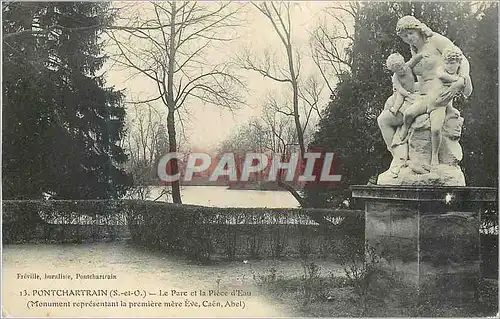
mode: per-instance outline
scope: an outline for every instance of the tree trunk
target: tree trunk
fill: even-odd
[[[167,91],[167,104],[168,109],[167,124],[167,129],[169,137],[169,152],[177,152],[176,134],[174,117],[176,108],[173,95],[174,85],[173,79],[175,63],[176,45],[175,41],[176,31],[175,27],[176,17],[176,6],[175,1],[172,4],[171,22],[170,31],[168,54]],[[172,183],[172,199],[174,203],[182,204],[179,179]],[[175,157],[171,160],[172,166],[172,175],[179,173],[178,161]]]
[[[298,86],[297,82],[293,79],[293,105],[294,119],[297,133],[297,137],[298,143],[299,143],[301,160],[304,158],[305,150],[304,136],[300,120],[300,118],[298,106]]]
[[[297,80],[296,71],[294,67],[293,53],[292,48],[290,42],[287,43],[286,48],[288,59],[293,95],[293,112],[295,125],[297,133],[297,139],[299,144],[300,150],[301,159],[304,158],[305,150],[304,137],[302,128],[300,120],[299,107],[299,103],[298,99],[299,91]]]
[[[169,152],[172,153],[178,152],[177,151],[176,134],[174,116],[174,111],[169,109],[167,120],[167,128],[169,139]],[[173,202],[181,204],[182,202],[180,191],[180,184],[178,180],[172,182],[171,187],[172,185],[172,198]],[[171,170],[170,174],[173,175],[179,173],[178,161],[175,157],[170,160]]]

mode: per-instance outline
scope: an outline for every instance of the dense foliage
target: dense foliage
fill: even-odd
[[[124,120],[125,112],[122,93],[105,86],[103,75],[98,73],[106,59],[101,53],[103,44],[100,38],[103,28],[112,21],[108,3],[60,2],[56,3],[11,2],[2,4],[3,18],[2,24],[3,34],[3,197],[11,199],[28,199],[41,198],[44,192],[58,198],[79,199],[119,197],[124,193],[131,180],[120,167],[127,157],[119,144],[124,135]]]
[[[457,99],[456,105],[462,112],[465,119],[464,129],[461,141],[464,151],[463,169],[469,186],[497,186],[498,171],[497,167],[498,153],[497,143],[498,71],[498,22],[498,9],[496,4],[490,4],[490,7],[479,12],[468,3],[410,2],[402,3],[376,2],[362,5],[355,20],[354,43],[349,49],[352,56],[352,68],[341,76],[310,147],[320,147],[328,151],[337,153],[341,160],[341,167],[338,172],[343,176],[342,184],[329,186],[311,184],[306,187],[305,194],[310,205],[317,207],[337,205],[350,196],[348,189],[350,185],[370,183],[389,166],[390,156],[385,147],[376,120],[392,90],[391,75],[385,66],[386,57],[393,52],[399,52],[407,59],[411,58],[408,46],[395,34],[397,20],[404,15],[412,14],[435,31],[447,36],[463,50],[471,64],[471,74],[474,85],[473,95],[466,101]]]
[[[474,87],[473,94],[461,110],[465,121],[462,142],[464,153],[463,165],[468,185],[479,186],[493,186],[498,187],[498,4],[494,4],[486,10],[479,20],[475,20],[471,27],[469,41],[464,48],[471,64],[471,74]]]

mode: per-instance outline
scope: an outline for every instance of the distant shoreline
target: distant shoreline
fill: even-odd
[[[181,184],[180,187],[224,187],[228,190],[242,190],[265,191],[275,191],[286,192],[288,191],[273,183],[251,184],[226,184],[218,183],[214,182],[210,183],[209,182],[205,183],[197,183]],[[142,185],[141,188],[146,186],[151,187],[165,187],[165,186],[169,187],[171,185]]]

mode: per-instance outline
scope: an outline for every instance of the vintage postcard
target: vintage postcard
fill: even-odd
[[[233,317],[498,317],[498,2],[199,1],[47,2],[3,1],[2,6],[2,317]]]

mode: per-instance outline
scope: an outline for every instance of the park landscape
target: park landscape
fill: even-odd
[[[498,315],[498,3],[394,2],[258,2],[171,2],[90,2],[38,3],[10,2],[2,4],[3,49],[2,166],[2,311],[5,316],[114,316],[344,317],[390,316],[431,317],[482,317]],[[329,151],[336,154],[333,171],[343,177],[337,182],[288,180],[281,170],[273,181],[263,173],[254,173],[248,181],[209,180],[206,172],[198,172],[188,184],[181,179],[164,184],[158,172],[183,175],[190,166],[183,157],[173,158],[166,167],[159,164],[163,156],[176,152],[186,154],[279,154],[284,161],[296,152],[302,161],[310,151],[318,153],[321,161]],[[154,291],[144,302],[131,295],[123,297],[121,307],[85,307],[56,305],[50,296],[41,296],[32,308],[22,290],[73,288],[79,284],[92,289]],[[24,274],[54,275],[61,274],[115,274],[118,280],[29,280]],[[210,300],[200,294],[186,301],[187,293],[200,290],[212,291]],[[151,302],[172,302],[156,309]],[[166,290],[171,298],[155,291]]]

